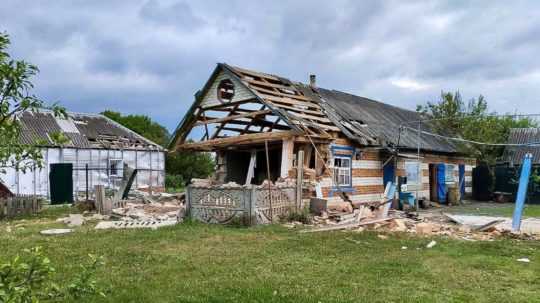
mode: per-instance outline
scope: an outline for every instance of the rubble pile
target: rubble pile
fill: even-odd
[[[312,220],[312,224],[306,225],[299,222],[294,222],[284,225],[289,228],[297,228],[306,227],[300,232],[317,232],[337,230],[348,230],[361,232],[365,230],[374,230],[388,233],[399,232],[415,234],[421,236],[445,236],[451,238],[472,241],[490,241],[502,236],[506,236],[523,239],[539,239],[538,235],[528,233],[512,234],[507,226],[500,220],[493,220],[488,222],[466,223],[457,221],[453,216],[442,213],[416,213],[393,210],[388,211],[387,215],[382,214],[380,209],[366,207],[362,207],[351,212],[343,210],[343,211],[330,210],[321,212],[318,216],[314,216]]]
[[[122,203],[117,203],[118,207],[112,209],[111,217],[126,221],[135,220],[143,220],[141,221],[152,220],[164,221],[175,220],[179,222],[183,220],[185,213],[185,193],[180,193],[176,194],[160,193],[155,195],[151,195],[145,192],[135,191],[131,191],[128,199],[120,201]]]

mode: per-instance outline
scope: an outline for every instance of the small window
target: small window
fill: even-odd
[[[456,182],[455,169],[455,165],[453,164],[446,164],[445,171],[445,182],[447,183],[451,183]]]
[[[334,156],[334,179],[335,185],[340,186],[352,186],[351,179],[351,158],[343,156]]]
[[[233,98],[235,94],[235,92],[234,83],[229,79],[224,79],[219,82],[217,89],[217,97],[220,101],[225,102],[230,102]]]
[[[123,161],[120,159],[112,159],[110,160],[109,161],[109,175],[112,176],[118,177],[122,177],[123,173]]]
[[[417,162],[406,162],[405,164],[405,168],[407,180],[407,184],[419,184],[419,163]]]

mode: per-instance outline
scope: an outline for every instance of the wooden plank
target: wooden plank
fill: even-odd
[[[250,130],[236,128],[226,127],[222,127],[221,130],[224,131],[224,130],[229,131],[234,131],[242,134],[245,133],[260,133],[260,131]]]
[[[228,66],[236,72],[242,74],[255,77],[264,78],[270,79],[276,81],[281,81],[278,77],[271,75],[249,70],[234,66]]]
[[[283,89],[288,90],[292,90],[298,92],[299,92],[295,87],[283,84],[275,84],[270,82],[264,81],[260,81],[252,79],[246,79],[244,78],[243,80],[251,84],[269,87],[270,88]]]
[[[279,92],[271,90],[263,89],[264,88],[249,86],[258,93],[265,94],[273,95],[279,97],[285,97],[294,99],[302,101],[313,101],[313,100],[309,98],[302,95],[297,95]]]
[[[325,117],[327,116],[321,111],[319,110],[310,110],[287,105],[278,103],[279,102],[267,101],[276,107],[278,107],[287,111],[291,111],[301,113],[305,113],[307,114]]]
[[[315,116],[303,114],[301,113],[291,113],[291,115],[314,121],[317,121],[322,123],[329,124],[332,126],[334,125],[328,118],[324,117]]]
[[[291,131],[275,131],[277,132],[272,132],[252,134],[241,135],[237,136],[224,138],[220,139],[216,139],[208,140],[203,142],[185,143],[177,146],[176,150],[180,149],[205,150],[212,150],[217,148],[230,146],[250,144],[257,143],[264,143],[265,140],[281,140],[298,134],[297,132]]]
[[[256,103],[260,104],[260,103],[256,98],[252,98],[250,99],[242,100],[233,102],[229,102],[221,104],[209,106],[201,107],[202,109],[207,110],[214,110],[222,108],[232,107],[237,106],[242,104],[251,103]]]
[[[311,108],[316,110],[320,110],[321,108],[318,103],[312,102],[307,102],[296,100],[294,100],[288,97],[279,97],[262,93],[260,93],[261,98],[265,99],[268,103],[268,100],[274,103],[281,103],[287,105],[293,105],[303,106],[307,108]]]
[[[233,115],[220,118],[207,119],[206,121],[198,121],[195,125],[195,126],[211,124],[225,122],[238,119],[245,118],[253,118],[257,116],[264,115],[268,114],[273,112],[270,110],[259,110],[261,111],[256,111],[249,113]]]

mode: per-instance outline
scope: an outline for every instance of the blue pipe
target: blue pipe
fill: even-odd
[[[520,231],[522,215],[524,206],[525,199],[527,194],[528,184],[531,170],[532,162],[532,154],[527,153],[524,158],[522,166],[519,184],[516,200],[515,210],[514,211],[512,225],[512,232],[518,232]]]

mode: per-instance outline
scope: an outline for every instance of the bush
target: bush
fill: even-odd
[[[97,282],[94,277],[96,269],[103,264],[102,258],[89,255],[91,260],[90,265],[81,265],[81,271],[71,283],[68,283],[66,287],[62,288],[52,281],[52,277],[55,271],[49,260],[42,252],[40,247],[24,250],[25,257],[17,256],[11,261],[0,265],[0,302],[38,302],[45,299],[58,300],[60,301],[67,298],[71,298],[78,299],[89,295],[98,294],[105,296],[97,286]]]
[[[173,175],[167,174],[165,177],[165,187],[168,189],[183,189],[185,186],[185,181],[182,175]]]

